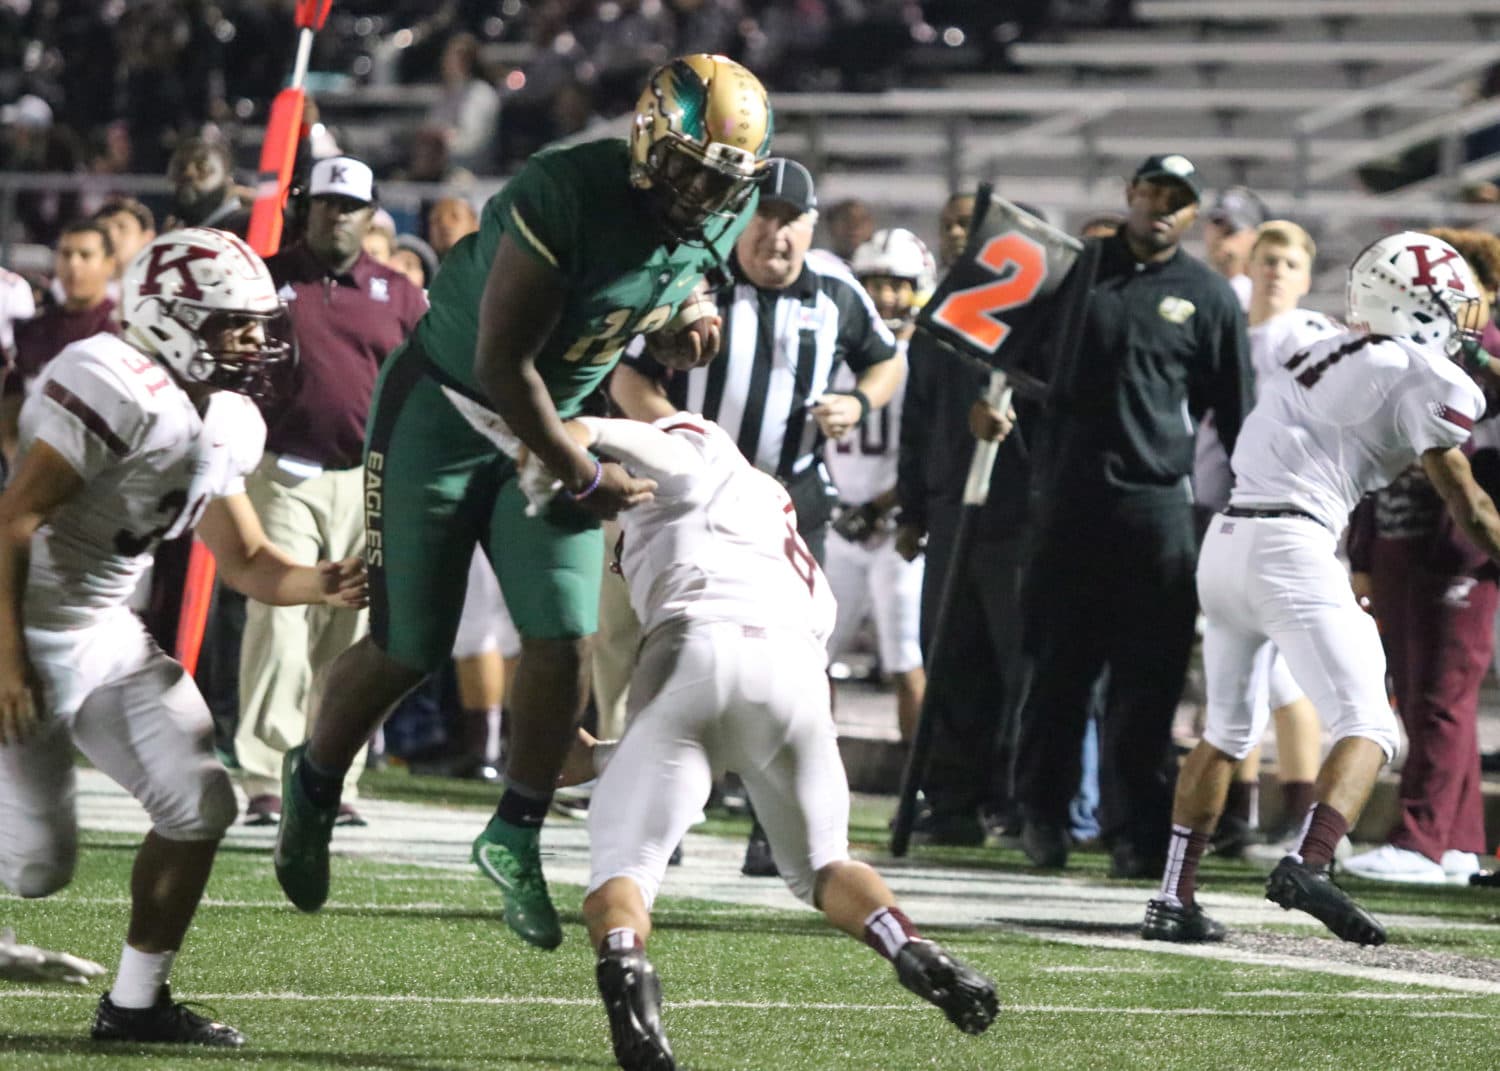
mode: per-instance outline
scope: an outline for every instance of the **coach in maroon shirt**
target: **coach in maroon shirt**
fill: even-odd
[[[270,539],[308,563],[362,553],[364,542],[362,449],[365,423],[380,364],[415,326],[427,306],[422,292],[400,273],[381,265],[362,251],[363,238],[373,223],[376,196],[371,169],[357,159],[338,157],[317,162],[310,173],[305,238],[266,261],[287,311],[299,354],[295,372],[279,394],[263,405],[268,431],[266,456],[246,486]],[[234,743],[250,805],[247,822],[266,825],[278,820],[282,754],[306,738],[309,694],[315,672],[363,634],[367,614],[300,607],[273,607],[251,602],[247,609],[240,663],[240,720]],[[345,806],[343,821],[360,821],[351,807]],[[343,796],[348,801],[355,790],[352,776]]]

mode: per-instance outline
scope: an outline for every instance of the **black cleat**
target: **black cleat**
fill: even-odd
[[[1385,929],[1373,916],[1333,882],[1328,864],[1313,866],[1298,861],[1290,855],[1283,858],[1267,880],[1266,898],[1287,910],[1295,909],[1311,914],[1342,940],[1364,946],[1378,946],[1386,942],[1387,936]]]
[[[1209,917],[1197,903],[1190,906],[1180,905],[1164,899],[1154,898],[1149,901],[1141,933],[1143,939],[1184,943],[1218,942],[1224,940],[1228,932],[1226,927]]]
[[[1021,836],[1022,850],[1034,867],[1047,869],[1059,869],[1067,865],[1071,841],[1063,824],[1027,816],[1024,820]]]
[[[675,1071],[676,1065],[660,1021],[661,989],[658,975],[642,950],[610,951],[601,953],[596,963],[596,982],[607,1012],[616,1060],[625,1071]]]
[[[1239,859],[1243,857],[1247,847],[1259,841],[1259,837],[1255,829],[1246,819],[1223,814],[1211,837],[1209,847],[1213,854],[1225,859]]]
[[[232,1027],[197,1014],[182,1003],[172,1002],[169,985],[164,984],[159,991],[156,1003],[152,1007],[141,1009],[120,1008],[111,1000],[108,992],[102,995],[92,1026],[91,1035],[95,1041],[190,1044],[238,1048],[246,1044],[244,1035]]]
[[[775,863],[767,835],[760,823],[756,821],[753,825],[747,844],[741,871],[742,875],[754,877],[779,877],[779,871]]]
[[[976,1035],[985,1031],[999,1012],[993,981],[954,958],[935,943],[916,938],[903,945],[896,956],[895,965],[900,983],[916,995],[940,1008],[949,1020],[963,1032]]]

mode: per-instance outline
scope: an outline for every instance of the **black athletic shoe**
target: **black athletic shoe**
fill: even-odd
[[[1190,906],[1180,905],[1164,899],[1154,898],[1149,901],[1141,933],[1143,939],[1184,943],[1216,942],[1224,940],[1228,932],[1226,927],[1209,917],[1197,902]]]
[[[238,1048],[245,1044],[245,1037],[236,1029],[193,1012],[185,1004],[172,1001],[169,986],[164,984],[160,990],[155,1004],[151,1008],[139,1009],[120,1008],[111,1000],[108,992],[102,995],[92,1026],[91,1035],[97,1041],[191,1044]]]
[[[1313,866],[1298,861],[1292,856],[1285,856],[1267,880],[1266,898],[1287,910],[1296,909],[1311,914],[1342,940],[1364,946],[1378,946],[1386,942],[1387,936],[1385,929],[1375,918],[1332,881],[1329,864]]]
[[[1059,869],[1067,865],[1071,841],[1063,824],[1027,816],[1024,820],[1021,836],[1022,849],[1031,863],[1038,868]]]
[[[1257,832],[1247,820],[1235,816],[1223,815],[1220,820],[1210,839],[1210,851],[1219,857],[1229,859],[1238,859],[1243,857],[1247,847],[1260,841]]]
[[[676,1065],[660,1021],[661,986],[655,969],[641,950],[603,952],[596,962],[596,982],[607,1012],[616,1060],[627,1071],[675,1071]]]
[[[1109,876],[1114,879],[1127,880],[1146,880],[1159,878],[1166,865],[1165,851],[1145,850],[1127,839],[1116,843],[1112,846]]]
[[[910,940],[901,947],[894,961],[900,983],[907,989],[941,1009],[949,1020],[963,1032],[976,1035],[985,1031],[999,1012],[993,981],[954,958],[935,943],[927,940]]]
[[[779,871],[774,860],[766,832],[758,821],[753,826],[746,846],[746,850],[741,869],[742,875],[753,877],[779,877]]]

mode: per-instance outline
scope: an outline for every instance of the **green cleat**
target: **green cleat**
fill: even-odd
[[[330,880],[329,859],[329,844],[338,812],[337,807],[319,808],[303,795],[296,773],[306,747],[305,743],[286,752],[282,766],[282,814],[273,855],[277,879],[288,898],[296,907],[305,912],[317,912],[328,898]]]
[[[541,865],[538,829],[525,829],[497,819],[493,819],[473,843],[472,858],[482,873],[498,886],[504,896],[504,920],[516,934],[532,945],[549,950],[559,947],[563,937],[560,921],[550,898]]]

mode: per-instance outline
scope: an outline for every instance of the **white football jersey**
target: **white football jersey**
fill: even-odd
[[[670,621],[680,619],[733,622],[749,627],[810,630],[819,646],[827,643],[837,610],[826,578],[796,531],[796,516],[783,485],[746,461],[732,438],[718,425],[695,414],[681,413],[660,420],[654,426],[689,446],[696,458],[682,475],[660,477],[653,500],[620,513],[621,541],[619,560],[644,635]],[[609,451],[608,439],[601,436],[600,448]],[[601,428],[628,423],[604,421]]]
[[[1246,507],[1292,506],[1310,513],[1335,532],[1343,531],[1349,514],[1362,496],[1385,486],[1425,451],[1462,445],[1485,408],[1484,396],[1470,378],[1444,355],[1402,339],[1348,332],[1319,341],[1287,357],[1281,371],[1261,383],[1257,402],[1243,425],[1232,460],[1237,480],[1231,504]]]
[[[20,276],[0,267],[0,356],[9,355],[14,348],[14,325],[18,322],[30,319],[36,312],[32,291],[28,282]]]
[[[1267,379],[1284,372],[1283,364],[1295,353],[1310,346],[1320,339],[1331,337],[1347,330],[1343,325],[1318,312],[1297,308],[1277,315],[1248,329],[1251,359],[1257,388]]]
[[[896,485],[901,412],[907,376],[905,371],[891,400],[886,406],[874,411],[842,441],[825,443],[825,460],[841,501],[855,506],[868,502]],[[829,389],[833,392],[854,390],[857,378],[852,369],[842,365],[835,374]],[[907,340],[897,342],[899,360],[906,361]]]
[[[125,604],[160,540],[177,537],[194,527],[210,499],[243,492],[245,475],[256,466],[264,450],[265,426],[256,406],[245,396],[223,391],[214,393],[201,416],[185,392],[158,362],[115,336],[100,334],[66,347],[46,368],[20,414],[21,451],[42,440],[63,456],[83,478],[86,487],[58,510],[33,539],[25,612],[28,628],[77,629],[93,623],[99,610]]]

